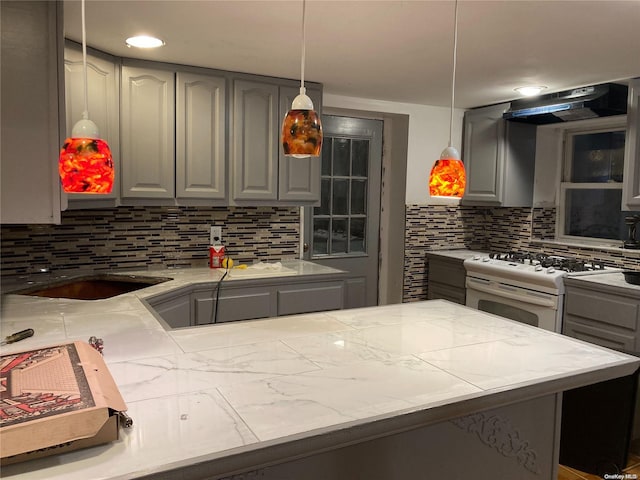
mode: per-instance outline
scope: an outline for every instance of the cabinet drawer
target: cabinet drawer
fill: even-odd
[[[572,315],[627,329],[633,331],[637,331],[638,304],[626,301],[622,298],[616,298],[605,294],[601,294],[591,291],[583,293],[584,291],[568,290],[566,295],[565,308],[566,314]]]
[[[342,282],[336,282],[332,283],[323,283],[302,285],[298,287],[282,287],[278,289],[277,295],[278,315],[287,315],[332,310],[342,309],[344,302],[344,286]]]
[[[587,325],[574,320],[569,316],[565,315],[563,326],[563,333],[568,336],[616,350],[620,350],[630,352],[635,350],[635,336],[632,334],[625,334],[603,329],[593,325]]]
[[[213,323],[222,323],[232,321],[264,318],[273,316],[271,308],[272,298],[272,293],[268,291],[248,293],[240,292],[227,292],[221,291],[219,298],[219,303],[216,319],[215,304],[216,302],[215,295],[207,294],[194,294],[193,304],[195,323],[197,325],[201,325]]]

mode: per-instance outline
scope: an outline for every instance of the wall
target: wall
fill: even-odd
[[[442,150],[448,146],[449,139],[450,111],[449,107],[443,107],[403,103],[366,99],[329,94],[325,92],[323,96],[323,109],[332,107],[344,109],[409,115],[406,175],[406,205],[436,203],[429,196],[427,187],[429,174],[433,164],[440,156]],[[462,124],[464,111],[457,108],[454,112],[453,145],[462,150]]]
[[[0,274],[5,275],[28,274],[43,266],[57,271],[87,268],[95,270],[208,266],[209,225],[223,225],[223,241],[230,256],[244,263],[252,263],[257,260],[274,261],[298,258],[299,220],[299,208],[249,207],[243,208],[181,207],[120,207],[111,209],[85,210],[63,212],[61,225],[2,225],[1,230],[1,245]]]

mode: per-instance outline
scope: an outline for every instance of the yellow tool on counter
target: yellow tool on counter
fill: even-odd
[[[248,265],[241,264],[234,266],[234,261],[233,259],[229,257],[225,257],[222,261],[222,268],[229,269],[233,269],[231,268],[238,269],[246,269]]]

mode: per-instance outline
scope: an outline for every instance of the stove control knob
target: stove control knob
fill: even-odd
[[[548,267],[546,271],[549,274],[554,273],[556,271],[554,267]]]
[[[485,256],[485,257],[482,258],[482,261],[485,262],[489,262],[490,258]]]
[[[531,264],[534,265],[540,265],[540,261],[536,260],[531,260]]]
[[[535,271],[542,271],[543,269],[543,267],[542,266],[538,264],[538,266],[537,264],[534,268]]]
[[[480,260],[481,256],[480,258],[480,255],[474,255],[473,260]]]

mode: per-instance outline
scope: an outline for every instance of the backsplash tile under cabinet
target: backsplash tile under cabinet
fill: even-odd
[[[633,256],[623,249],[617,251],[572,247],[564,245],[544,245],[538,240],[552,240],[555,236],[556,208],[460,207],[453,207],[429,205],[408,205],[406,210],[405,248],[403,302],[423,300],[428,299],[428,263],[426,259],[426,251],[460,249],[464,248],[489,252],[522,251],[551,254],[601,262],[612,267],[640,270],[640,257]]]
[[[1,229],[1,250],[0,269],[2,276],[29,273],[42,266],[52,270],[83,269],[105,270],[128,268],[142,269],[146,268],[206,266],[208,261],[209,227],[220,224],[223,228],[223,242],[229,255],[238,261],[251,263],[256,260],[275,261],[297,258],[299,245],[299,212],[297,208],[256,207],[230,208],[208,207],[120,207],[111,209],[63,211],[61,225],[4,225]]]

